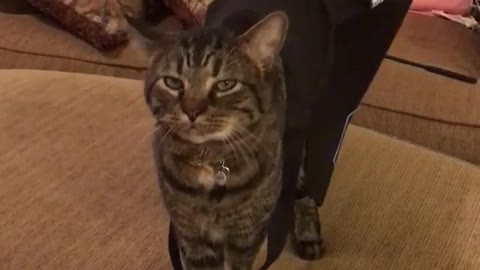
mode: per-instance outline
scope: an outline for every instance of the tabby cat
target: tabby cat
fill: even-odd
[[[282,137],[285,126],[286,96],[285,81],[280,53],[288,32],[288,17],[284,12],[278,11],[269,14],[240,36],[224,29],[201,27],[173,35],[165,34],[155,37],[149,42],[151,65],[145,84],[145,95],[147,103],[158,123],[154,136],[153,149],[163,202],[170,216],[179,246],[183,268],[187,270],[210,269],[250,270],[266,235],[267,224],[279,196],[282,184]],[[319,228],[307,218],[302,226],[296,226],[294,236],[304,258],[317,257],[319,252]],[[317,216],[314,201],[308,200],[297,201],[297,222],[309,215]],[[144,29],[143,34],[152,37],[152,33]]]

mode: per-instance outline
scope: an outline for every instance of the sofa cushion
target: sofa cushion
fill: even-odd
[[[0,68],[18,68],[41,69],[78,72],[132,78],[143,79],[147,62],[137,50],[138,46],[133,40],[125,46],[109,52],[101,52],[63,29],[43,16],[4,14],[0,13],[0,36],[7,37],[0,39]],[[157,27],[164,29],[172,29],[181,27],[174,18],[170,17]]]
[[[480,157],[479,153],[480,149],[480,128],[476,126],[462,125],[449,122],[437,121],[414,114],[410,114],[381,107],[373,106],[363,102],[359,107],[353,119],[353,123],[360,126],[378,131],[434,150],[443,153],[453,156],[480,166]]]
[[[143,100],[140,81],[79,74],[25,70],[6,70],[0,72],[0,191],[0,269],[23,269],[99,270],[136,269],[149,270],[170,269],[167,248],[168,218],[161,204],[150,149],[150,134],[153,128],[153,122]],[[330,190],[322,210],[323,229],[327,246],[326,258],[315,263],[296,259],[289,247],[271,270],[329,269],[344,270],[384,269],[480,269],[478,257],[480,250],[478,214],[480,210],[480,168],[355,126],[351,126],[347,133]]]
[[[404,113],[417,115],[437,121],[449,122],[461,125],[465,125],[480,126],[480,85],[474,85],[454,80],[407,65],[394,62],[395,61],[385,60],[377,74],[369,90],[364,98],[364,102],[374,106],[386,108]]]
[[[442,68],[476,78],[480,78],[480,52],[479,48],[480,40],[480,35],[460,25],[441,18],[410,13],[407,16],[389,52],[390,55],[408,60],[414,62]]]
[[[357,124],[393,135],[439,151],[447,153],[480,165],[480,113],[480,86],[465,83],[427,72],[421,69],[387,60],[384,61],[363,101],[363,105],[352,120]]]

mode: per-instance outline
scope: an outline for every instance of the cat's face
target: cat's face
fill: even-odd
[[[275,89],[266,75],[277,57],[284,41],[288,23],[284,13],[272,13],[240,37],[218,30],[203,28],[190,31],[177,36],[154,54],[146,87],[147,102],[159,124],[186,141],[197,144],[213,141],[220,141],[239,136],[260,121],[262,116],[270,107],[272,93]]]

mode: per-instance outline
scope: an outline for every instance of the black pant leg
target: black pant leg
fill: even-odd
[[[411,0],[384,0],[386,1],[375,8],[348,19],[336,27],[334,36],[333,63],[327,89],[320,91],[312,111],[311,127],[307,138],[305,164],[305,177],[304,190],[306,194],[314,199],[319,207],[323,203],[330,181],[340,146],[350,118],[362,99],[379,67],[397,32],[410,6]]]

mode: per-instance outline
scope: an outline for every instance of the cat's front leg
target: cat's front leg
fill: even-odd
[[[294,247],[296,252],[302,259],[309,260],[315,260],[321,258],[324,252],[323,243],[321,233],[321,227],[316,205],[313,199],[306,197],[295,201],[295,219],[293,233],[292,232]]]
[[[215,243],[203,238],[185,237],[178,235],[177,236],[179,244],[180,254],[181,259],[184,270],[224,270],[224,248],[223,244]]]
[[[226,246],[226,257],[225,270],[251,270],[261,246],[266,236],[266,229],[259,229],[253,234],[242,234],[241,232],[234,237],[230,239]]]

